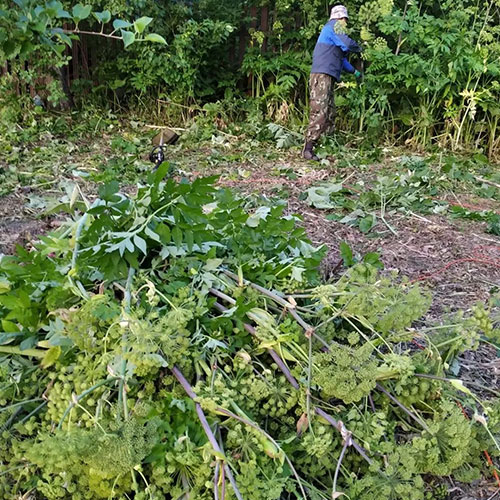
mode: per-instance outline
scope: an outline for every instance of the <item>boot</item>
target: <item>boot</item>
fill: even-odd
[[[306,142],[303,149],[302,153],[302,157],[307,160],[318,161],[319,161],[319,159],[315,154],[313,149],[314,147],[314,143],[312,142]]]

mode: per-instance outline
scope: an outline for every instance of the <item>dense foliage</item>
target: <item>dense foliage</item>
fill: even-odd
[[[457,480],[470,481],[485,471],[480,452],[487,448],[494,458],[499,456],[500,404],[488,396],[483,402],[469,388],[475,384],[447,377],[454,358],[482,341],[499,342],[500,335],[484,306],[477,306],[469,317],[457,316],[430,337],[428,328],[411,328],[430,306],[430,296],[419,287],[382,277],[368,260],[351,268],[334,283],[320,285],[317,272],[323,249],[313,248],[292,216],[283,216],[283,207],[256,206],[216,187],[212,178],[186,182],[162,181],[166,165],[132,196],[119,193],[117,183],[106,184],[82,216],[41,238],[30,251],[19,247],[16,255],[0,259],[0,313],[3,331],[0,335],[0,421],[4,446],[0,450],[0,497],[7,499],[30,492],[42,499],[121,499],[238,498],[253,499],[337,498],[341,491],[356,499],[440,499],[443,491],[421,477],[454,475]]]
[[[307,85],[312,49],[320,29],[328,17],[329,3],[322,0],[264,0],[255,8],[246,0],[145,2],[141,0],[104,2],[96,0],[88,3],[99,14],[111,11],[118,19],[149,18],[152,29],[166,40],[168,45],[134,44],[124,51],[111,44],[88,39],[95,63],[90,72],[74,82],[75,97],[87,102],[90,98],[119,106],[127,104],[149,116],[154,113],[171,121],[191,118],[193,111],[213,126],[225,127],[232,121],[248,121],[246,132],[257,133],[264,120],[299,126],[305,122],[307,105]],[[348,77],[338,90],[337,97],[341,128],[375,139],[381,135],[403,139],[413,145],[428,145],[432,142],[455,148],[463,146],[482,150],[491,157],[497,152],[500,139],[497,134],[499,111],[499,36],[500,6],[497,0],[421,0],[417,1],[397,0],[345,0],[351,14],[350,29],[352,36],[363,43],[366,74],[363,83],[358,86]],[[24,66],[23,54],[34,43],[25,30],[40,30],[38,24],[16,27],[11,38],[0,35],[0,52],[19,56],[12,64],[14,76],[34,78]],[[34,8],[39,2],[18,1],[15,5],[5,0],[0,5],[0,26],[10,18],[12,23],[19,5],[29,4]],[[64,2],[62,20],[70,16],[72,4]],[[96,32],[95,18],[90,17],[83,22]],[[45,57],[38,64],[51,65],[54,59]],[[157,104],[158,97],[167,103]]]

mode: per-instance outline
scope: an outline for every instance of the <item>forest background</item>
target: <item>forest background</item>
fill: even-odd
[[[321,28],[328,19],[330,2],[323,0],[275,0],[265,1],[228,0],[170,1],[118,0],[88,2],[93,11],[105,16],[75,16],[74,3],[52,1],[44,4],[27,0],[0,3],[0,60],[4,59],[1,95],[2,121],[22,121],[23,109],[37,94],[50,103],[71,102],[76,106],[89,105],[112,106],[115,111],[133,110],[135,116],[154,117],[164,124],[177,127],[196,117],[203,122],[203,130],[210,135],[210,126],[228,131],[243,122],[246,134],[262,134],[263,123],[275,123],[299,133],[307,121],[307,89],[312,50]],[[427,148],[433,144],[454,149],[479,149],[490,158],[498,154],[500,143],[497,130],[500,110],[499,82],[500,62],[500,0],[348,0],[350,35],[363,44],[364,81],[358,86],[349,75],[339,87],[336,98],[339,114],[339,128],[345,132],[358,134],[371,143],[383,139]],[[127,25],[129,19],[146,18],[149,29],[167,43],[123,43],[109,35],[116,32],[104,22],[111,12],[119,27]],[[74,28],[75,19],[80,31],[93,31],[106,36],[64,34],[58,26]],[[62,86],[58,77],[61,68],[66,85]]]

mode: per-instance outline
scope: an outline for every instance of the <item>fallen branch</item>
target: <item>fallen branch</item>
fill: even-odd
[[[498,184],[490,180],[482,178],[482,177],[475,175],[474,174],[474,178],[478,181],[492,186],[498,188],[496,189],[500,189],[500,184]]]

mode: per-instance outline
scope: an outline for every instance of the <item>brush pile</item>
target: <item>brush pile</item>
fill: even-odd
[[[313,247],[293,216],[283,216],[283,206],[258,206],[215,187],[214,177],[188,182],[162,181],[167,165],[163,165],[133,197],[120,193],[116,182],[104,186],[84,214],[36,242],[31,250],[18,248],[16,256],[2,256],[0,263],[0,418],[3,444],[0,448],[0,498],[180,500],[236,499],[255,500],[348,498],[362,500],[420,500],[447,497],[439,477],[452,476],[458,482],[492,477],[482,451],[495,460],[499,457],[500,407],[495,390],[457,378],[460,355],[484,342],[492,345],[500,339],[485,305],[432,326],[419,323],[432,301],[428,293],[400,278],[381,277],[378,269],[367,261],[351,266],[336,282],[321,284],[317,270],[325,250]]]

